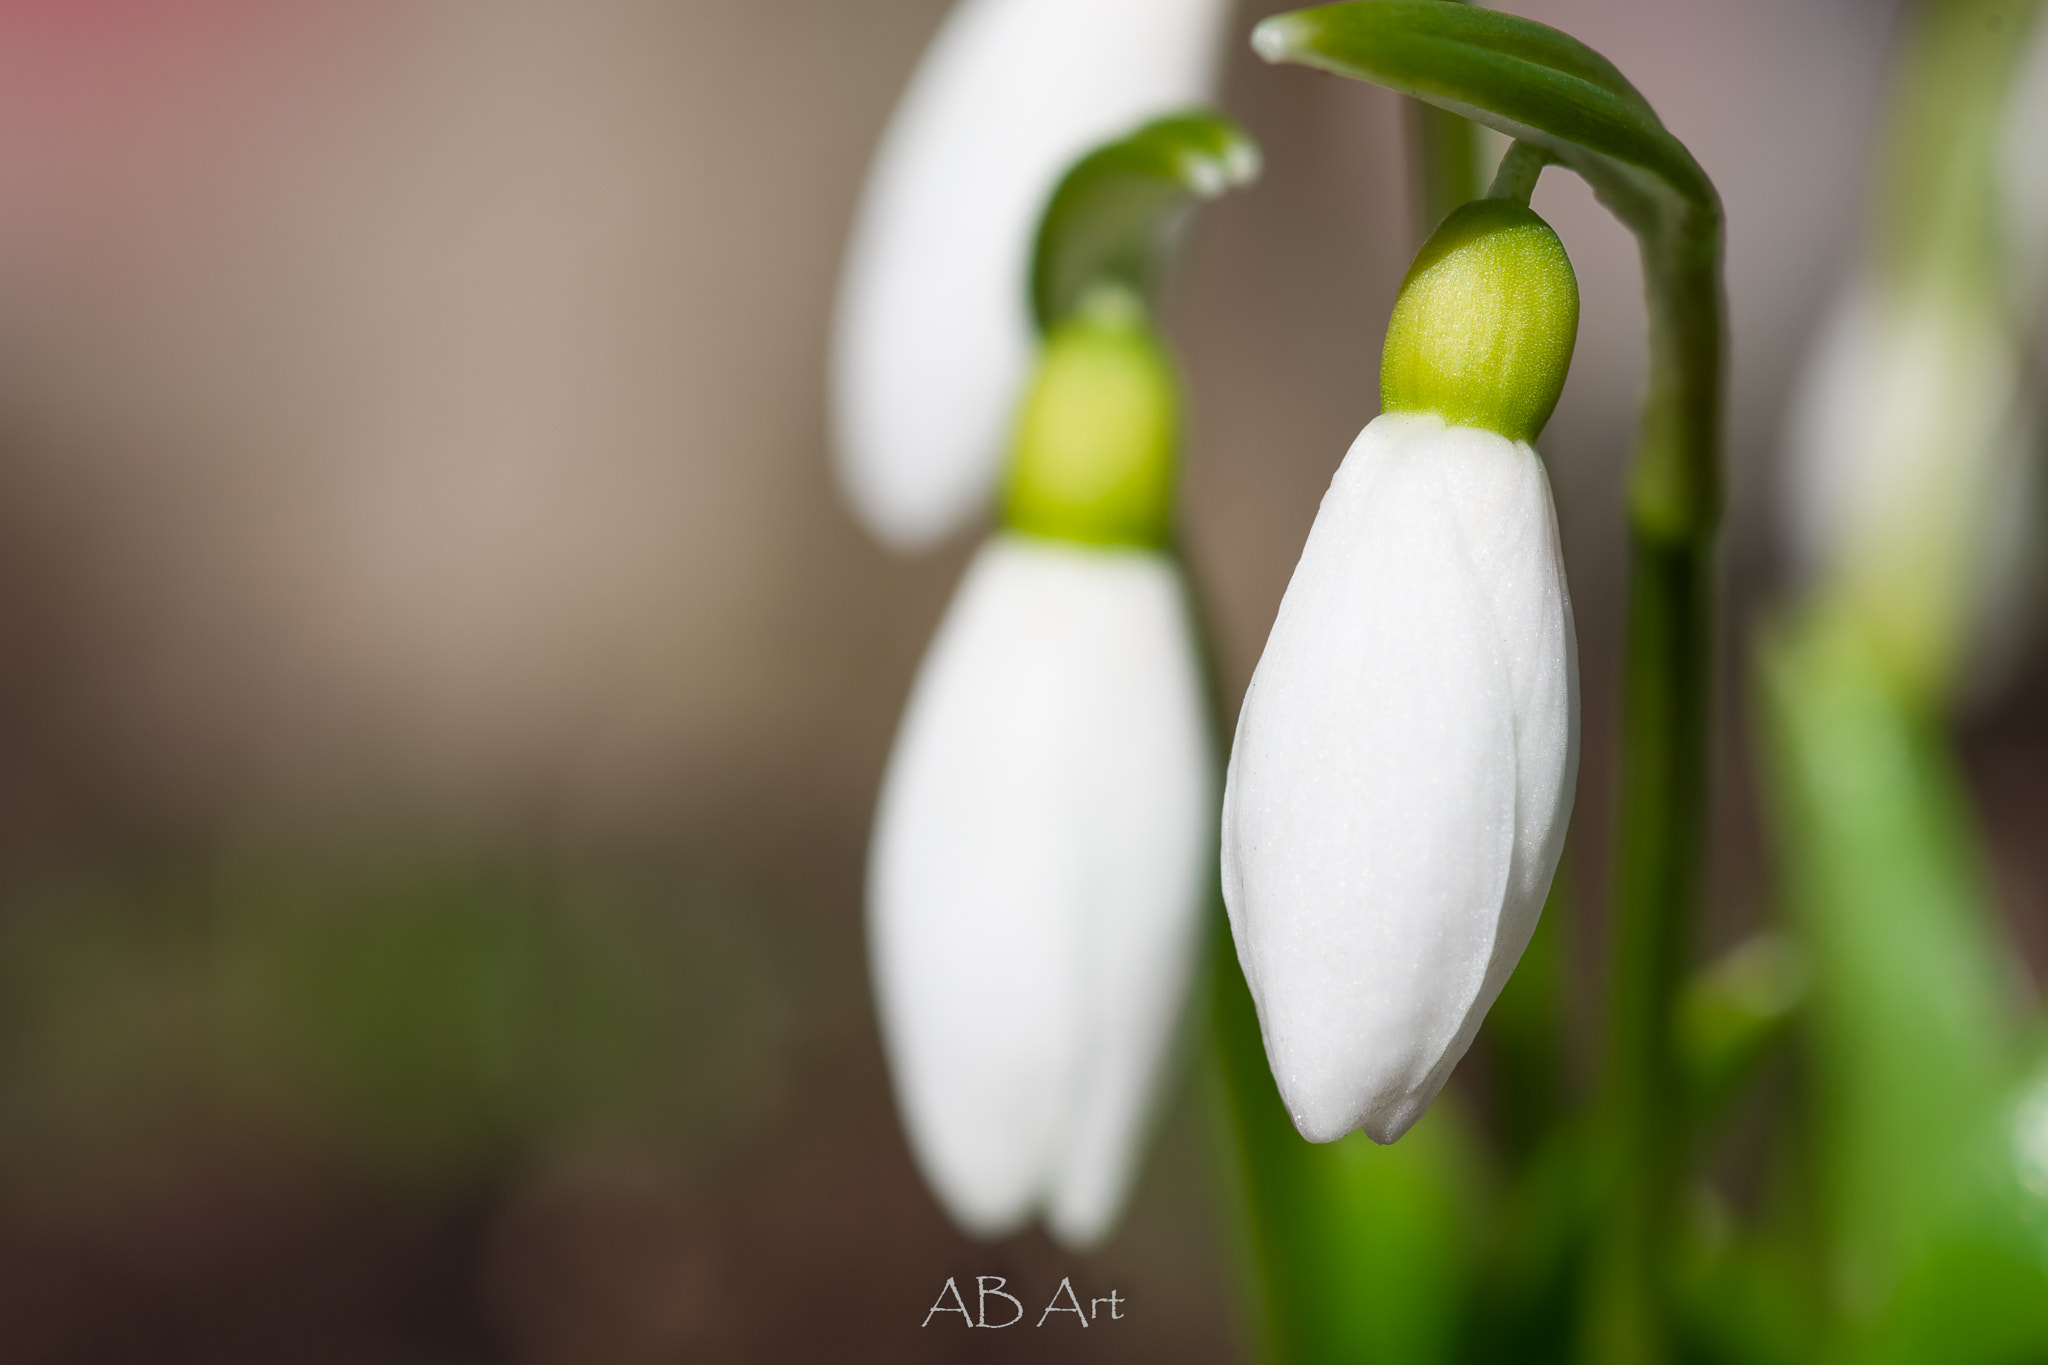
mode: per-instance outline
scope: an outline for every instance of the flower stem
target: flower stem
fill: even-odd
[[[1591,1293],[1584,1355],[1601,1365],[1661,1361],[1672,1355],[1662,1260],[1683,1174],[1673,1019],[1700,889],[1706,841],[1714,533],[1719,513],[1719,463],[1724,315],[1720,279],[1720,218],[1711,204],[1661,207],[1653,221],[1640,225],[1650,323],[1650,377],[1630,495],[1630,580],[1623,684],[1618,886],[1612,919],[1611,992],[1604,1117],[1612,1184]]]
[[[1504,155],[1486,197],[1497,199],[1509,199],[1526,206],[1530,203],[1538,179],[1543,169],[1556,159],[1546,150],[1535,144],[1518,140],[1512,144]]]

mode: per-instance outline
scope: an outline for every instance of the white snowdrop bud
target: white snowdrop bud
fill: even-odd
[[[1053,1235],[1072,1247],[1094,1243],[1111,1227],[1127,1191],[1195,960],[1211,839],[1213,778],[1198,660],[1178,570],[1163,552],[1001,534],[984,546],[968,572],[922,667],[889,764],[874,831],[869,874],[870,942],[878,1005],[901,1113],[923,1175],[957,1222],[975,1235],[1000,1236],[1042,1212]]]
[[[1378,1142],[1394,1141],[1425,1111],[1468,1046],[1532,934],[1560,854],[1573,797],[1578,753],[1576,645],[1552,502],[1543,467],[1529,443],[1555,404],[1576,334],[1577,294],[1569,263],[1548,226],[1520,205],[1487,200],[1454,213],[1424,247],[1397,303],[1383,367],[1384,412],[1353,443],[1325,496],[1244,701],[1229,766],[1222,824],[1223,887],[1240,961],[1258,1008],[1270,1065],[1297,1128],[1311,1141],[1331,1141],[1361,1127]]]
[[[1229,0],[961,0],[928,49],[877,152],[852,234],[838,302],[831,377],[835,446],[841,483],[864,523],[879,538],[901,549],[917,549],[946,536],[988,503],[1000,472],[1007,431],[1034,350],[1027,292],[1033,234],[1042,206],[1067,165],[1086,148],[1152,116],[1209,101]]]

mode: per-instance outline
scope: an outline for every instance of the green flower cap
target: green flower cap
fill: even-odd
[[[1425,243],[1404,280],[1389,325],[1382,362],[1381,398],[1384,411],[1436,414],[1449,424],[1491,429],[1512,440],[1533,441],[1551,415],[1568,372],[1578,325],[1579,301],[1575,276],[1564,248],[1554,231],[1528,207],[1510,199],[1489,198],[1468,203],[1451,213]]]
[[[1048,333],[1022,409],[1003,497],[1002,520],[1007,528],[1044,537],[1091,544],[1164,547],[1171,537],[1176,466],[1180,441],[1180,393],[1174,361],[1148,320],[1142,303],[1125,288],[1101,287]]]

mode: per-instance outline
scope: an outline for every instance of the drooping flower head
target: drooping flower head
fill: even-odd
[[[998,480],[1010,425],[1036,348],[1027,293],[1035,223],[1060,176],[1080,154],[1150,117],[1209,102],[1229,0],[961,0],[927,50],[877,153],[849,245],[833,340],[831,388],[835,452],[842,486],[869,531],[899,549],[917,549],[948,535],[986,504]]]
[[[1555,869],[1571,808],[1578,755],[1576,645],[1552,502],[1532,441],[1554,408],[1572,352],[1578,308],[1575,279],[1560,242],[1536,214],[1509,200],[1481,200],[1454,212],[1424,246],[1401,289],[1383,354],[1382,413],[1357,437],[1326,494],[1243,704],[1230,761],[1222,823],[1223,888],[1240,961],[1257,1004],[1271,1069],[1298,1129],[1312,1141],[1331,1141],[1361,1127],[1378,1142],[1399,1138],[1439,1092],[1529,941]]]
[[[1211,849],[1214,771],[1202,678],[1182,576],[1170,553],[1180,440],[1179,384],[1173,360],[1151,324],[1143,290],[1185,201],[1250,176],[1251,145],[1220,119],[1199,116],[1158,122],[1082,161],[1052,199],[1039,240],[1033,291],[1047,330],[1002,484],[1001,529],[976,555],[920,670],[883,783],[869,866],[870,947],[878,1006],[900,1110],[921,1172],[956,1222],[974,1235],[1001,1236],[1038,1214],[1065,1244],[1089,1245],[1109,1231],[1128,1191],[1194,963]]]

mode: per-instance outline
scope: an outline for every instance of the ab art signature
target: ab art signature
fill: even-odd
[[[930,1326],[935,1317],[957,1313],[968,1328],[1002,1329],[1019,1325],[1026,1316],[1025,1306],[1019,1298],[1005,1291],[1006,1277],[991,1275],[976,1276],[978,1313],[971,1314],[954,1278],[949,1277],[921,1326]],[[1090,1299],[1085,1313],[1068,1277],[1063,1277],[1034,1326],[1045,1327],[1054,1314],[1071,1314],[1084,1329],[1098,1316],[1101,1306],[1108,1305],[1107,1319],[1115,1321],[1124,1320],[1120,1308],[1129,1301],[1113,1290],[1105,1296]],[[988,1304],[991,1299],[1004,1301],[1011,1311],[1006,1320],[990,1321]]]

